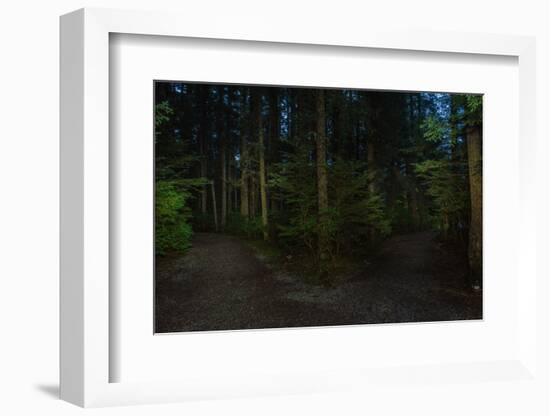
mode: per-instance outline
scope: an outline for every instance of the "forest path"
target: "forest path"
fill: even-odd
[[[197,233],[193,239],[193,247],[183,256],[166,257],[157,263],[156,306],[157,332],[174,332],[196,330],[236,329],[369,323],[452,320],[481,318],[481,295],[465,291],[463,260],[446,254],[440,250],[434,232],[419,232],[390,238],[382,246],[378,256],[348,279],[331,288],[310,285],[281,269],[273,269],[239,238],[220,234]]]
[[[378,273],[383,272],[393,276],[416,274],[421,271],[430,266],[437,248],[436,237],[438,233],[431,231],[424,231],[409,234],[394,236],[383,243],[376,258],[373,260],[373,264],[378,267]]]
[[[156,292],[158,302],[156,306],[157,322],[163,322],[157,330],[170,331],[183,327],[189,330],[208,328],[219,329],[247,327],[246,322],[250,314],[254,314],[258,304],[257,298],[271,286],[270,270],[255,256],[253,251],[236,237],[220,234],[196,233],[193,238],[193,246],[184,256],[163,259],[158,266]]]
[[[369,303],[375,315],[379,315],[381,320],[389,322],[397,320],[401,322],[410,321],[430,321],[481,318],[481,294],[469,291],[465,284],[465,277],[467,273],[466,260],[441,248],[435,231],[423,231],[392,237],[383,243],[379,253],[369,266],[359,274],[359,280],[363,281],[368,289],[368,295],[364,295],[364,301]]]

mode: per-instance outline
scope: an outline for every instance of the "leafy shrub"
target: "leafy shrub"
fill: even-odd
[[[329,241],[329,255],[333,261],[343,253],[343,248],[348,252],[362,246],[373,233],[384,236],[391,232],[391,223],[385,212],[385,202],[381,194],[369,189],[372,179],[367,173],[365,163],[337,161],[329,165],[328,173],[329,209],[325,212],[319,213],[317,202],[317,185],[316,166],[312,158],[310,148],[306,145],[297,147],[295,152],[287,155],[285,163],[275,166],[271,173],[269,184],[273,193],[284,202],[288,217],[287,222],[279,226],[279,236],[290,244],[298,242],[316,257],[320,235],[327,236]]]
[[[432,212],[436,225],[446,235],[453,223],[456,226],[465,220],[468,210],[468,200],[466,166],[464,163],[452,162],[449,160],[428,160],[415,164],[415,170],[418,177],[422,180],[426,187],[426,193],[431,199],[433,205]]]
[[[375,179],[373,174],[369,174],[364,163],[357,161],[337,161],[330,169],[329,191],[332,205],[330,218],[337,223],[332,228],[334,233],[333,238],[339,252],[342,247],[352,250],[367,239],[371,239],[372,235],[387,236],[391,231],[391,222],[385,211],[386,206],[385,201],[381,193],[370,187]]]
[[[278,236],[286,243],[294,246],[296,243],[307,249],[313,256],[316,254],[318,233],[317,226],[317,218],[318,214],[317,199],[316,167],[310,156],[310,147],[305,143],[295,147],[295,152],[285,154],[286,162],[274,166],[270,174],[269,186],[276,197],[282,200],[288,213],[287,221],[279,226]]]
[[[190,247],[190,241],[192,234],[192,230],[189,223],[191,212],[186,203],[190,196],[189,192],[183,189],[178,189],[175,183],[168,181],[157,181],[156,186],[155,213],[155,248],[156,254],[162,255],[171,250],[181,252],[183,252]]]

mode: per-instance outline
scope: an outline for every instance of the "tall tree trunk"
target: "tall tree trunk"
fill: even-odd
[[[324,90],[318,89],[316,96],[316,159],[317,177],[318,199],[319,225],[319,254],[321,278],[327,278],[326,262],[329,256],[329,243],[327,226],[328,204],[328,188],[327,175],[326,152],[325,117],[325,109]]]
[[[241,111],[242,117],[240,127],[240,139],[241,143],[240,148],[240,159],[241,181],[240,185],[241,191],[240,193],[241,197],[240,201],[241,203],[240,208],[241,216],[247,220],[249,217],[249,179],[248,168],[249,162],[248,147],[246,135],[246,128],[248,127],[244,116],[247,103],[247,90],[243,89],[241,100]]]
[[[233,172],[232,179],[233,207],[232,209],[234,213],[238,211],[239,210],[238,199],[238,177],[237,170],[234,157],[232,158],[233,162]]]
[[[227,207],[227,165],[226,148],[225,143],[222,145],[220,157],[221,161],[221,225],[222,231],[226,225]]]
[[[416,178],[414,172],[413,163],[417,161],[418,156],[410,155],[405,158],[405,172],[408,179],[409,186],[407,192],[408,205],[409,209],[409,214],[412,221],[412,227],[414,231],[420,229],[422,221],[419,204],[419,195],[416,184]],[[407,103],[403,103],[408,107],[409,117],[408,129],[410,139],[414,146],[422,147],[423,141],[423,134],[420,127],[422,124],[422,106],[421,97],[418,95],[418,114],[415,115],[412,99],[411,97]]]
[[[482,158],[481,135],[481,127],[477,125],[468,127],[466,131],[468,158],[471,210],[471,220],[470,224],[468,253],[471,276],[471,283],[474,288],[480,287],[482,278]]]
[[[368,182],[368,189],[370,197],[374,196],[376,192],[376,180],[375,175],[376,175],[375,152],[375,147],[373,138],[372,137],[368,140],[367,149],[367,162]],[[372,227],[370,227],[368,236],[371,245],[374,245],[376,238],[376,230]]]
[[[258,138],[259,168],[260,201],[261,207],[261,212],[263,235],[264,240],[268,240],[268,216],[267,203],[266,180],[265,146],[264,145],[264,135],[262,122],[261,103],[262,96],[259,90],[255,95],[253,110],[255,115]]]
[[[232,154],[230,149],[229,151],[230,159],[228,162],[228,183],[227,192],[228,210],[228,214],[234,212],[235,208],[235,202],[233,198],[234,192],[234,178],[235,174],[234,172],[235,168],[232,162],[233,158]]]
[[[249,175],[250,189],[250,207],[249,209],[251,217],[254,218],[257,216],[257,206],[258,192],[257,194],[258,184],[256,172],[252,170]]]
[[[275,88],[271,88],[269,96],[269,109],[270,113],[269,130],[269,163],[273,164],[278,162],[279,158],[280,119],[279,108],[279,90]],[[277,202],[273,192],[269,192],[270,206],[271,211],[275,211],[277,208]]]
[[[211,181],[210,183],[211,189],[213,208],[214,220],[215,226],[215,230],[216,232],[219,231],[218,218],[217,214],[216,199],[215,188],[214,181]]]
[[[455,95],[451,95],[449,105],[450,103],[450,151],[451,167],[453,174],[461,175],[457,167],[461,162],[461,156],[458,150],[458,144],[457,139],[459,128],[457,120],[457,111],[458,107],[456,102],[458,97]],[[465,242],[461,235],[456,213],[452,217],[447,220],[449,227],[449,237],[459,240],[464,243]]]
[[[204,181],[207,177],[207,166],[208,152],[207,139],[208,125],[207,127],[208,119],[208,109],[207,105],[208,93],[208,86],[200,86],[199,99],[201,110],[200,109],[199,134],[200,168],[200,174]],[[203,184],[201,191],[201,211],[203,215],[206,215],[207,209],[207,185]]]
[[[225,129],[223,116],[224,112],[224,87],[219,87],[218,108],[218,132],[220,143],[220,153],[221,175],[221,229],[223,230],[226,224],[227,206],[227,144],[226,129]]]

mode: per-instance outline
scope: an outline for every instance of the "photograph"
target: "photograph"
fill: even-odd
[[[235,84],[159,80],[153,81],[154,153],[154,333],[168,333],[473,320],[483,319],[482,180],[483,95],[478,94]]]

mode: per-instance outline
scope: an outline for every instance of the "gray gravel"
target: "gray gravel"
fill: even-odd
[[[331,289],[309,284],[280,267],[268,264],[266,259],[236,237],[204,233],[195,235],[192,249],[183,256],[169,256],[157,260],[155,321],[157,332],[172,332],[353,324],[476,319],[481,319],[481,295],[467,290],[463,285],[465,269],[463,260],[442,250],[430,231],[391,238],[385,243],[376,259],[365,260],[361,269]]]

